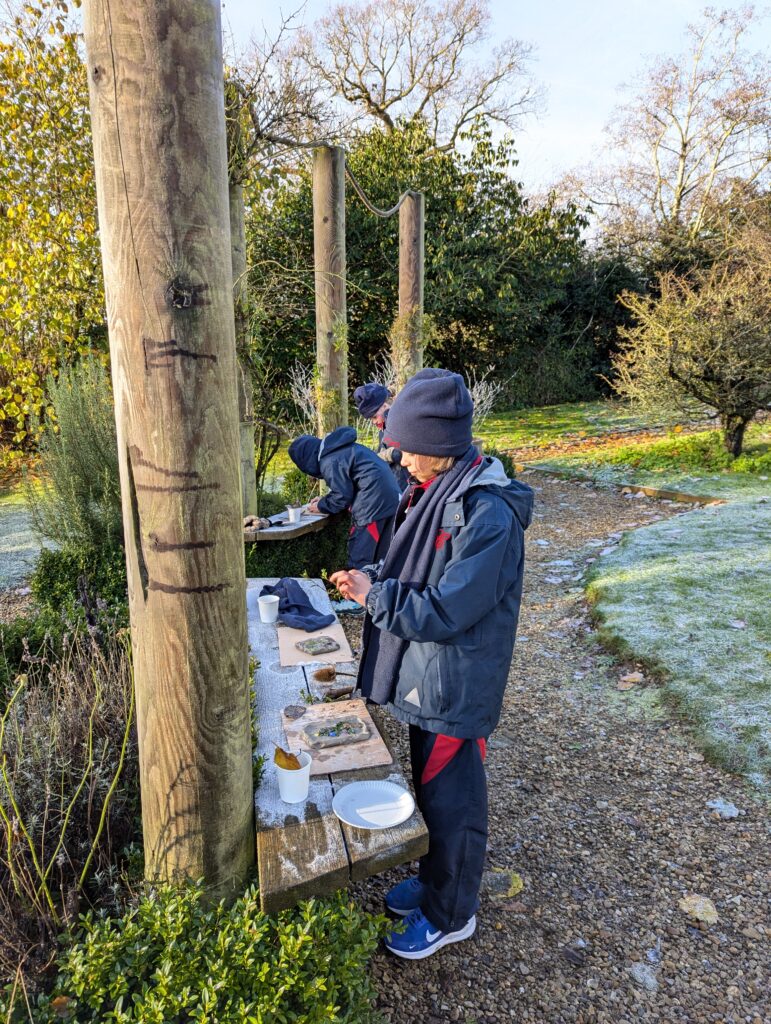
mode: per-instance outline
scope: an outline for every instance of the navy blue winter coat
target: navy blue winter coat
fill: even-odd
[[[528,486],[508,479],[499,460],[487,458],[459,496],[446,504],[427,585],[421,591],[395,578],[374,583],[366,604],[374,626],[410,642],[400,664],[395,694],[389,707],[395,717],[428,731],[463,738],[487,738],[497,725],[512,656],[522,592],[524,563],[524,531],[532,519],[533,491]]]
[[[326,436],[319,444],[311,445],[316,439],[307,438],[308,445],[299,444],[306,438],[300,438],[291,445],[289,453],[298,468],[309,475],[323,478],[330,491],[318,502],[320,512],[333,514],[350,508],[354,526],[364,526],[393,516],[399,503],[400,492],[389,466],[370,449],[358,443],[355,429],[342,426]]]

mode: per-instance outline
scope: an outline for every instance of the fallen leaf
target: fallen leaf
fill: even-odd
[[[694,919],[710,924],[715,924],[719,919],[718,913],[713,903],[709,898],[698,895],[689,895],[680,899],[678,904],[681,910]]]
[[[70,1011],[70,1005],[75,1001],[70,997],[62,995],[54,998],[51,1002],[51,1006],[58,1016],[67,1016]]]
[[[643,673],[639,671],[635,671],[630,673],[625,674],[620,677],[620,681],[634,684],[643,682],[645,677]]]
[[[634,688],[635,683],[621,679],[617,684],[617,689],[621,691],[628,691]]]
[[[736,629],[742,629],[746,628],[746,621],[740,619],[736,619],[729,622],[730,627]]]

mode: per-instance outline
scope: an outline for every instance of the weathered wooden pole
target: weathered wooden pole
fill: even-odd
[[[345,194],[345,155],[342,147],[320,146],[313,151],[313,206],[317,376],[318,429],[320,436],[348,422],[347,370],[348,366],[346,308]]]
[[[236,351],[241,353],[245,349],[249,333],[248,312],[248,278],[247,271],[244,198],[242,184],[229,183],[229,200]],[[246,515],[257,513],[257,492],[255,466],[255,434],[254,411],[251,380],[248,368],[240,357],[237,362],[237,375],[242,511]]]
[[[253,793],[236,385],[236,371],[219,3],[215,0],[136,0],[132,4],[85,0],[85,29],[98,202],[120,464],[138,722],[145,870],[152,879],[205,878],[214,893],[225,893],[244,880],[254,860]]]
[[[408,192],[399,210],[399,327],[394,333],[394,349],[392,358],[399,388],[423,366],[423,333],[422,326],[424,303],[424,194],[417,192]]]

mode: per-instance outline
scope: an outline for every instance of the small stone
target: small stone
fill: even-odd
[[[680,899],[678,904],[681,910],[691,917],[704,924],[715,924],[719,919],[716,908],[713,903],[709,898],[698,895],[689,895]]]
[[[600,810],[604,811],[608,809],[610,805],[608,801],[602,800],[596,800],[595,807]]]
[[[527,976],[530,972],[530,968],[524,963],[519,963],[519,971],[523,976]]]
[[[524,883],[520,875],[513,871],[501,868],[494,868],[484,872],[481,883],[481,889],[492,899],[506,899],[517,895],[524,887]]]
[[[746,928],[741,930],[741,934],[750,939],[755,940],[761,940],[762,936],[758,930],[754,926],[750,926]]]
[[[732,819],[738,817],[741,812],[734,804],[721,798],[717,798],[706,802],[706,806],[717,813],[721,819]]]
[[[652,967],[640,962],[636,962],[630,967],[629,971],[635,983],[647,991],[656,992],[660,984]]]

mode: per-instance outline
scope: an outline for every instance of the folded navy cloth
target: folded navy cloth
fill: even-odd
[[[304,590],[298,581],[292,578],[282,578],[273,586],[267,585],[262,588],[259,596],[274,595],[279,597],[279,617],[285,625],[310,632],[324,628],[335,622],[335,614],[324,614],[314,608]]]

